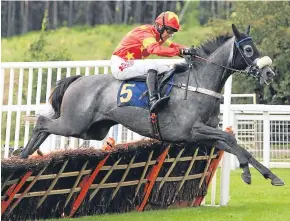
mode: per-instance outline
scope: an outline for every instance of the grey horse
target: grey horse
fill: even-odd
[[[221,98],[220,94],[228,77],[235,72],[241,72],[259,79],[262,84],[272,79],[276,75],[269,66],[273,63],[269,57],[261,58],[258,50],[249,36],[250,26],[245,33],[241,32],[232,24],[233,36],[225,38],[218,38],[207,42],[197,49],[197,54],[190,63],[191,69],[186,63],[174,66],[175,75],[169,103],[158,114],[160,131],[163,142],[198,142],[213,145],[220,149],[235,155],[239,159],[240,166],[243,170],[242,178],[246,183],[251,184],[251,176],[249,168],[249,162],[255,168],[267,179],[271,179],[272,185],[281,186],[284,182],[259,162],[246,150],[238,145],[234,136],[218,128]],[[97,76],[74,76],[61,80],[51,95],[51,103],[55,113],[51,119],[41,115],[38,119],[31,138],[21,154],[21,158],[26,158],[38,148],[50,134],[75,137],[90,140],[104,140],[111,126],[121,124],[133,131],[148,137],[152,137],[152,126],[149,120],[149,111],[145,109],[131,106],[117,107],[117,94],[122,82],[113,78],[112,75],[99,75]],[[188,90],[187,99],[184,99],[185,88]],[[189,88],[185,87],[190,72],[188,84]],[[128,91],[127,96],[131,95]]]

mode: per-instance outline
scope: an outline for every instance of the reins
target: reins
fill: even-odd
[[[240,70],[229,67],[222,65],[216,63],[211,61],[210,60],[197,55],[194,55],[191,57],[199,59],[206,62],[223,68],[227,70],[229,70],[240,73],[244,73],[244,74],[248,73],[248,72],[244,70]],[[248,66],[250,66],[250,62],[248,60],[244,55],[240,48],[240,44],[245,41],[248,40],[252,40],[252,38],[250,37],[246,37],[248,38],[245,38],[237,42],[235,40],[234,45],[235,45],[237,49],[240,53],[243,58]],[[192,59],[191,60],[192,62]]]
[[[211,61],[208,59],[201,57],[197,55],[194,55],[191,57],[199,59],[208,63],[221,67],[225,69],[240,73],[246,73],[248,72],[244,70],[240,70],[232,68],[222,65],[216,63]]]
[[[189,89],[189,78],[192,73],[192,71],[193,63],[192,65],[193,59],[198,59],[207,63],[209,63],[225,69],[226,70],[228,70],[243,74],[247,74],[249,72],[245,70],[240,70],[226,66],[219,64],[216,63],[206,58],[202,57],[198,55],[191,55],[189,62],[186,63],[188,63],[189,71],[186,84],[184,88],[180,87],[180,88],[185,89],[185,93],[184,100],[188,99],[187,98],[187,92]],[[248,66],[249,67],[251,66],[249,61],[248,60],[244,55],[240,48],[240,43],[241,43],[247,40],[252,40],[252,38],[250,37],[246,37],[248,38],[243,39],[238,42],[236,42],[235,40],[234,45],[237,49]],[[197,82],[196,83],[197,87],[191,87],[195,89],[191,90],[192,91],[194,91],[207,94],[213,96],[218,97],[219,95],[219,93],[214,92],[213,94],[212,91],[205,89],[207,90],[202,89],[202,91],[198,91],[199,89]],[[235,55],[235,51],[234,50],[234,55],[232,59],[234,60]],[[178,87],[178,86],[173,84],[173,85]],[[196,77],[195,75],[195,79],[196,81]]]

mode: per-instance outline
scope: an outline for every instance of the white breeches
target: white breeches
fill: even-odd
[[[115,55],[112,55],[111,60],[111,70],[113,75],[116,79],[123,80],[134,78],[146,78],[147,73],[149,69],[153,69],[155,70],[159,73],[170,70],[170,65],[158,64],[158,62],[150,62],[143,60],[129,60],[127,61]]]

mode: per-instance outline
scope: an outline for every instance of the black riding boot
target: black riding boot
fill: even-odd
[[[148,90],[149,98],[150,113],[151,112],[156,112],[161,108],[169,101],[170,97],[168,96],[161,98],[159,98],[156,89],[157,71],[152,69],[151,68],[148,72],[146,82]]]

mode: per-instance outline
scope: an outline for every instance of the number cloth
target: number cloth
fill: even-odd
[[[122,106],[133,106],[142,108],[147,109],[149,109],[149,102],[148,93],[144,94],[147,89],[146,83],[141,81],[127,80],[129,81],[125,81],[122,83],[118,92],[117,103],[119,107]],[[163,91],[166,96],[169,94],[172,88],[172,85],[167,85],[165,89]],[[169,82],[173,82],[174,75],[172,75]]]

